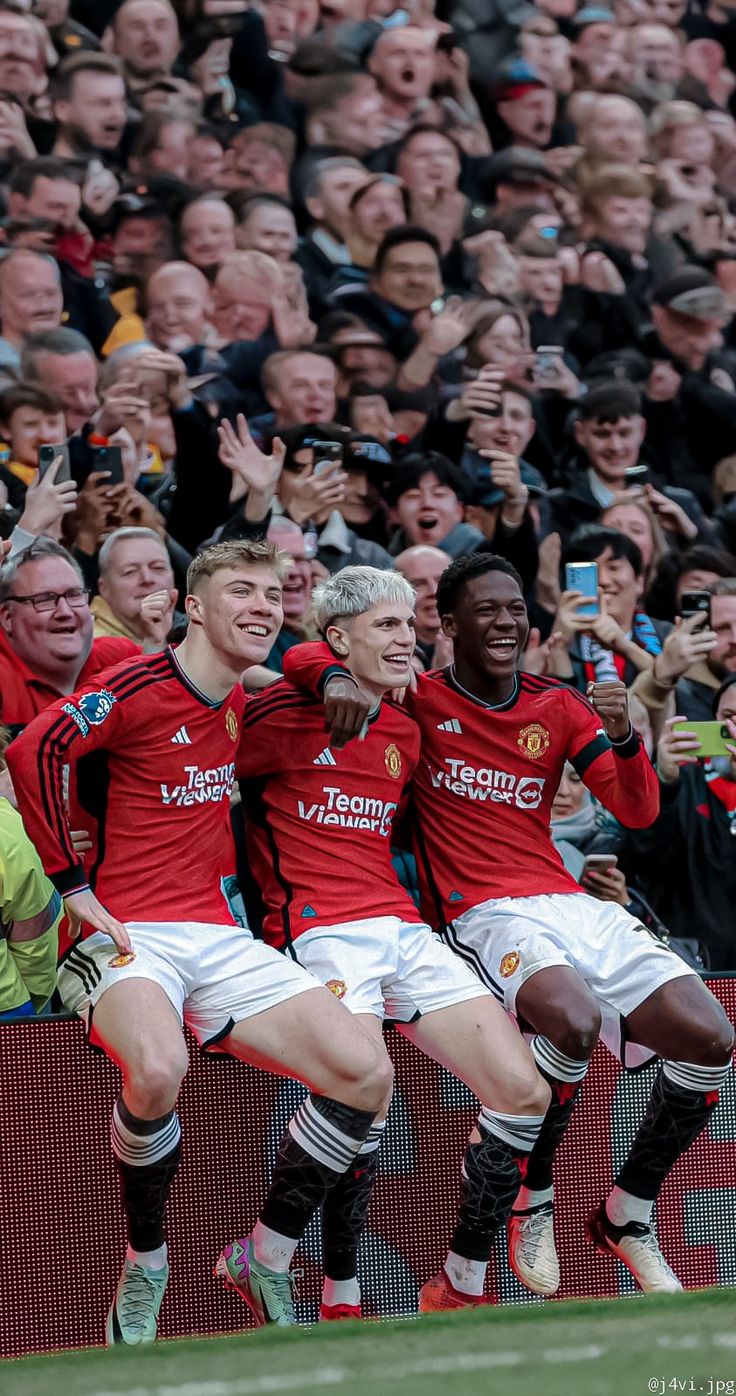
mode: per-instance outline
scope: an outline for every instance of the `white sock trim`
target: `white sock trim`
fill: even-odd
[[[605,1203],[605,1212],[610,1222],[615,1226],[621,1227],[630,1222],[636,1222],[645,1225],[650,1225],[654,1204],[653,1200],[638,1198],[614,1185]]]
[[[357,1278],[337,1281],[325,1276],[323,1283],[322,1296],[322,1303],[331,1306],[343,1304],[355,1307],[359,1306],[361,1301],[361,1290]]]
[[[471,1260],[449,1251],[444,1268],[450,1282],[455,1289],[461,1292],[476,1297],[483,1295],[487,1262]]]
[[[373,1124],[366,1139],[358,1151],[358,1157],[364,1157],[369,1155],[376,1151],[379,1147],[386,1127],[386,1120]]]
[[[359,1151],[363,1141],[351,1138],[324,1117],[315,1107],[310,1097],[306,1098],[289,1123],[289,1131],[297,1143],[315,1159],[338,1174],[345,1172]]]
[[[255,1260],[266,1268],[279,1273],[287,1273],[299,1240],[287,1237],[273,1230],[259,1220],[255,1223],[251,1236]]]
[[[726,1081],[731,1070],[731,1062],[720,1066],[711,1067],[666,1060],[663,1063],[663,1073],[675,1086],[698,1093],[708,1093],[719,1089]]]
[[[511,1147],[523,1152],[531,1152],[544,1122],[545,1115],[514,1115],[497,1112],[483,1106],[479,1112],[478,1125]]]
[[[587,1073],[589,1065],[589,1060],[580,1061],[568,1057],[557,1048],[545,1036],[537,1035],[531,1041],[531,1050],[537,1064],[546,1074],[554,1079],[573,1084],[581,1082]]]
[[[181,1136],[181,1129],[178,1117],[174,1112],[168,1121],[155,1133],[140,1134],[133,1131],[124,1123],[120,1115],[117,1100],[113,1108],[111,1123],[111,1143],[114,1154],[123,1162],[131,1166],[144,1167],[156,1163],[174,1150]]]
[[[161,1246],[150,1251],[138,1251],[129,1244],[126,1253],[126,1259],[132,1264],[138,1264],[149,1270],[160,1270],[166,1266],[168,1257],[168,1249],[165,1241]]]

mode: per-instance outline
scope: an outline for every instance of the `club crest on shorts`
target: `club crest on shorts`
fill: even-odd
[[[228,734],[233,743],[237,742],[238,738],[238,722],[233,709],[229,707],[225,715],[225,723]]]
[[[337,979],[330,979],[326,982],[326,986],[331,993],[338,999],[341,999],[346,995],[347,987],[344,981]]]
[[[398,748],[393,742],[385,749],[384,758],[385,764],[387,771],[391,777],[396,779],[400,776],[402,767],[401,756]]]
[[[109,967],[114,968],[122,968],[133,962],[136,957],[134,950],[126,952],[120,952],[111,958],[108,962]]]
[[[517,744],[524,755],[533,760],[537,759],[546,753],[550,744],[550,734],[541,724],[534,722],[521,729],[517,739]]]
[[[501,977],[506,978],[514,974],[520,963],[520,953],[516,950],[505,953],[500,962],[499,971]]]

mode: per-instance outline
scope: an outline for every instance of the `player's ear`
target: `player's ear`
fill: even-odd
[[[458,632],[458,627],[452,614],[448,614],[441,617],[441,625],[442,633],[447,637],[454,640],[457,636]]]
[[[325,636],[327,642],[338,657],[345,658],[349,656],[349,645],[346,631],[337,625],[330,625],[327,629]]]
[[[188,618],[192,624],[203,624],[203,610],[201,597],[195,594],[188,594],[185,599],[185,610]]]

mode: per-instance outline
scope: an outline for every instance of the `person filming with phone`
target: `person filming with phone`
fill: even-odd
[[[677,715],[667,721],[658,745],[656,765],[660,784],[660,813],[654,824],[626,841],[627,855],[639,878],[649,901],[677,938],[698,937],[704,961],[713,972],[736,971],[736,936],[734,932],[733,911],[736,897],[736,673],[730,673],[716,693],[711,713],[714,721],[700,724]],[[668,876],[661,876],[664,865]]]
[[[644,567],[641,551],[634,541],[618,530],[590,525],[579,528],[569,541],[563,556],[564,585],[551,633],[559,635],[561,643],[555,646],[551,658],[554,675],[574,681],[577,688],[583,692],[590,681],[604,681],[620,678],[629,687],[640,672],[650,669],[661,650],[669,627],[667,623],[651,619],[643,609]]]

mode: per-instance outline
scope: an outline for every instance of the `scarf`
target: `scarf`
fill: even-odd
[[[624,658],[603,647],[591,635],[583,634],[580,641],[580,652],[583,662],[586,681],[607,682],[623,679],[626,662]],[[655,656],[661,653],[662,646],[651,619],[644,612],[637,612],[634,617],[632,629],[632,637],[635,643],[647,653]]]
[[[589,792],[585,792],[587,797],[581,809],[574,814],[566,817],[554,819],[551,824],[552,841],[556,844],[561,840],[565,840],[578,848],[596,829],[597,825],[595,807]]]

